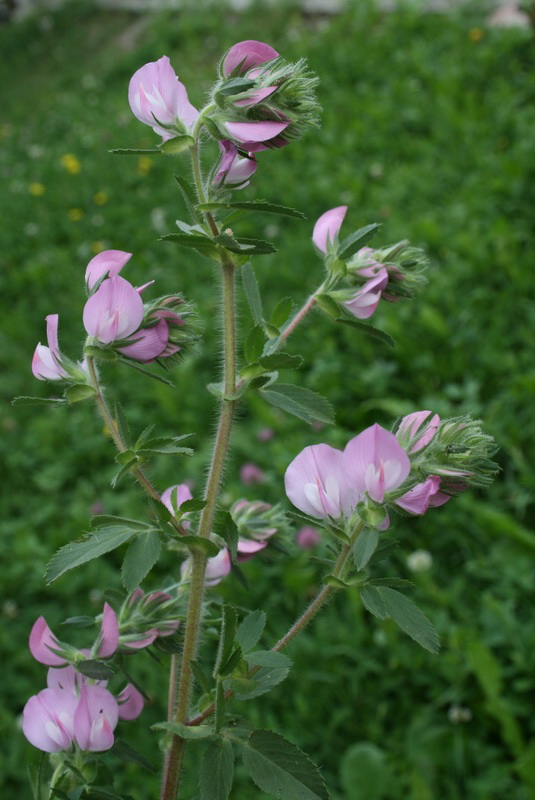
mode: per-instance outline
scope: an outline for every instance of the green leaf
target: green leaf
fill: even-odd
[[[335,319],[339,319],[341,310],[339,306],[330,295],[326,294],[317,294],[316,297],[316,301],[320,308],[330,316]]]
[[[131,450],[127,450],[120,452],[116,455],[115,459],[117,463],[124,466],[124,465],[131,464],[133,460],[135,462],[137,459],[135,452]]]
[[[240,237],[236,239],[242,249],[241,252],[247,252],[248,255],[255,255],[272,254],[277,252],[277,248],[267,241],[254,238],[244,237]]]
[[[360,572],[367,565],[378,544],[379,538],[378,532],[372,528],[365,528],[358,536],[353,546],[352,553],[356,569]]]
[[[224,511],[218,515],[216,527],[216,533],[222,537],[228,547],[231,557],[232,562],[235,564],[237,561],[237,549],[239,537],[239,532],[230,512]]]
[[[320,395],[303,387],[290,384],[277,384],[268,390],[262,390],[261,393],[270,404],[282,409],[310,423],[316,420],[329,424],[334,423],[334,412],[330,403]]]
[[[373,744],[368,742],[358,742],[350,747],[344,754],[341,763],[340,773],[342,783],[347,797],[353,800],[382,800],[385,794],[389,780],[389,767],[386,761],[385,753]]]
[[[178,541],[186,546],[190,549],[198,549],[203,551],[209,558],[217,556],[220,550],[217,545],[208,538],[195,535],[187,535],[185,536],[181,536]]]
[[[439,639],[436,630],[430,621],[414,602],[399,592],[389,587],[366,584],[361,593],[361,597],[364,605],[370,612],[382,619],[388,616],[408,635],[425,649],[432,653],[437,653],[440,647]]]
[[[136,451],[143,454],[149,455],[160,454],[165,454],[185,455],[192,456],[194,451],[190,448],[177,444],[191,434],[188,434],[176,437],[156,437],[145,442],[140,446],[136,446]]]
[[[231,741],[221,738],[209,743],[204,754],[200,775],[200,800],[228,800],[234,776],[234,755]]]
[[[194,138],[188,135],[184,134],[165,141],[158,147],[164,155],[178,155],[191,148],[195,142]]]
[[[156,771],[154,767],[143,755],[139,753],[127,743],[120,739],[115,738],[113,749],[114,754],[126,762],[131,762],[137,764],[147,771],[153,773]]]
[[[349,588],[352,584],[345,581],[334,575],[330,574],[323,579],[323,583],[334,588],[339,589],[344,589]]]
[[[128,592],[132,592],[135,588],[139,586],[145,577],[155,564],[160,554],[161,548],[160,537],[156,531],[152,530],[147,530],[146,532],[138,534],[130,544],[126,552],[122,566],[122,579],[123,585]]]
[[[137,371],[150,378],[166,385],[174,388],[174,383],[170,380],[143,367],[138,363],[126,358],[120,358],[119,361],[126,366]]]
[[[196,679],[201,686],[203,690],[206,694],[210,694],[212,690],[212,682],[211,680],[197,661],[196,660],[190,662],[192,670],[194,674]]]
[[[71,404],[95,397],[95,391],[93,387],[83,384],[79,384],[70,387],[65,391],[64,395],[67,401]]]
[[[214,735],[211,726],[187,726],[180,723],[164,721],[166,722],[151,724],[151,730],[164,730],[174,734],[184,739],[191,740],[197,740],[207,738]]]
[[[370,579],[366,581],[366,585],[385,586],[396,589],[411,589],[415,584],[411,581],[394,577],[392,578],[384,577],[386,578],[380,578]]]
[[[203,499],[199,498],[192,498],[181,503],[180,508],[181,513],[193,512],[197,512],[202,510],[205,506],[207,501]]]
[[[287,676],[289,672],[289,667],[281,668],[263,667],[250,678],[234,678],[229,682],[229,686],[235,693],[236,699],[241,700],[247,700],[255,698],[268,692],[283,681]]]
[[[250,666],[256,666],[279,669],[290,669],[292,662],[290,658],[284,654],[273,650],[269,650],[265,651],[256,651],[245,655],[245,659]]]
[[[160,154],[161,152],[160,148],[151,149],[140,149],[115,148],[107,151],[112,154],[127,155],[137,155],[150,153],[151,154]]]
[[[233,236],[227,233],[221,233],[213,238],[213,241],[231,252],[236,253],[249,252],[252,248],[242,247],[237,239]]]
[[[381,223],[374,223],[361,228],[344,239],[339,246],[336,254],[339,259],[347,259],[354,254],[370,240],[381,226]]]
[[[244,349],[244,356],[247,363],[250,364],[257,362],[261,356],[263,352],[265,341],[265,335],[263,329],[260,325],[255,325],[249,332],[245,340]]]
[[[117,794],[113,789],[106,787],[92,785],[89,787],[89,791],[85,794],[85,798],[89,798],[93,800],[125,800],[122,796]]]
[[[261,326],[263,322],[263,316],[262,303],[260,294],[254,271],[251,265],[245,264],[241,270],[244,289],[255,325]]]
[[[86,535],[83,539],[69,543],[58,550],[47,565],[46,572],[46,583],[51,583],[66,572],[115,549],[135,536],[137,531],[122,525],[109,525]]]
[[[76,664],[76,670],[86,677],[95,680],[108,680],[115,674],[114,670],[104,661],[93,659],[86,659]]]
[[[262,200],[252,201],[234,202],[228,204],[231,208],[285,216],[301,219],[306,219],[306,216],[301,212],[295,209],[277,204],[275,204]]]
[[[241,742],[244,764],[255,784],[262,790],[281,800],[329,800],[330,795],[317,767],[306,754],[279,734],[264,729],[253,732],[246,742]]]
[[[194,187],[184,178],[178,175],[174,175],[175,179],[179,187],[187,209],[195,223],[202,223],[202,215],[199,214],[196,209],[196,195]]]
[[[264,630],[266,622],[266,615],[264,611],[256,610],[248,614],[242,621],[237,630],[235,639],[245,653],[251,650],[258,642]]]
[[[278,302],[273,311],[270,318],[270,323],[277,328],[280,328],[288,320],[293,308],[293,300],[289,297],[285,297]]]
[[[233,650],[230,656],[226,662],[220,667],[219,671],[219,675],[223,677],[230,675],[238,665],[242,662],[243,656],[242,652],[241,647],[237,646],[235,650]],[[222,695],[223,689],[218,687],[218,690]]]
[[[132,467],[136,465],[138,461],[137,456],[135,456],[126,462],[116,475],[112,478],[111,485],[112,488],[115,488],[119,481],[129,472]]]
[[[90,357],[108,361],[114,361],[118,359],[118,353],[114,351],[111,347],[102,347],[95,345],[86,345],[84,349],[84,354]]]
[[[26,396],[17,396],[11,401],[13,405],[29,406],[40,405],[57,406],[65,404],[67,401],[63,398],[45,398]]]
[[[208,237],[197,234],[175,233],[166,234],[159,238],[159,241],[170,241],[182,247],[191,248],[213,260],[219,260],[217,248],[213,245],[213,240]]]
[[[79,628],[91,627],[95,625],[95,621],[94,617],[80,615],[80,616],[71,617],[67,619],[60,623],[61,625]]]
[[[259,360],[261,366],[268,370],[277,370],[285,368],[290,369],[296,369],[300,367],[304,359],[299,355],[293,355],[283,352],[279,352],[261,357]]]
[[[355,328],[364,334],[383,342],[394,348],[396,347],[395,340],[388,334],[370,325],[348,317],[339,317],[336,321],[348,326]]]
[[[213,674],[215,678],[219,673],[220,667],[227,662],[232,652],[237,628],[237,614],[235,609],[228,604],[223,604],[222,617],[220,637],[217,655]]]

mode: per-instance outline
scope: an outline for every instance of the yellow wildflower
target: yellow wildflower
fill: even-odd
[[[105,244],[101,241],[94,241],[91,245],[91,249],[92,253],[96,255],[105,250]]]
[[[99,191],[93,196],[93,200],[96,205],[104,205],[107,201],[108,197],[106,193],[103,191]]]
[[[46,191],[45,187],[42,183],[36,182],[32,182],[29,187],[29,193],[36,197],[42,196]]]
[[[79,160],[75,155],[70,153],[67,153],[60,157],[60,162],[65,169],[71,174],[78,174],[81,170],[81,165]]]
[[[141,156],[138,161],[138,165],[137,169],[138,173],[142,176],[146,176],[150,171],[152,167],[153,163],[151,158],[146,156]]]
[[[484,32],[482,28],[478,27],[473,27],[469,32],[469,40],[475,43],[480,41],[484,36]]]
[[[80,221],[84,217],[85,213],[83,209],[79,208],[71,208],[68,212],[68,216],[69,220],[74,221]]]

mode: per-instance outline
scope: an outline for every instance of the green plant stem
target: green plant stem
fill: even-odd
[[[98,410],[113,441],[117,449],[120,453],[125,452],[128,448],[122,437],[121,433],[118,429],[104,397],[93,358],[88,356],[86,360],[92,386],[95,391],[95,398]],[[133,466],[131,470],[133,475],[149,497],[161,504],[160,495],[147,478],[141,468],[137,466]],[[186,532],[182,525],[181,526],[172,516],[170,521],[174,528],[183,536]]]
[[[325,585],[318,593],[304,612],[294,623],[285,635],[270,649],[277,652],[283,649],[298,635],[323,607],[332,594],[339,589],[331,585]],[[348,543],[342,546],[332,574],[335,578],[343,579],[348,572],[348,558],[354,543],[365,525],[361,521],[356,527]],[[199,725],[214,713],[216,705],[212,704],[200,714],[185,723],[189,726]],[[259,667],[252,667],[247,674],[247,678],[251,677],[258,671]],[[233,690],[226,690],[225,699],[230,699],[234,694]]]

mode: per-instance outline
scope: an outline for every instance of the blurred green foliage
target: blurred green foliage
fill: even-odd
[[[289,350],[304,354],[303,384],[329,397],[337,411],[337,428],[318,431],[251,398],[241,413],[227,472],[226,502],[241,496],[279,500],[285,466],[303,446],[323,440],[337,446],[375,420],[388,426],[398,414],[429,407],[445,416],[468,412],[483,418],[500,445],[501,480],[486,494],[465,496],[418,520],[399,520],[400,554],[385,565],[385,575],[410,576],[405,556],[419,547],[433,552],[432,570],[417,575],[414,596],[442,633],[443,649],[438,658],[425,653],[390,624],[369,618],[351,591],[339,597],[290,649],[296,666],[280,689],[246,709],[256,724],[280,730],[314,757],[337,798],[365,797],[366,786],[351,790],[352,751],[340,757],[358,742],[385,766],[384,798],[422,800],[495,799],[529,800],[535,796],[535,722],[530,704],[535,686],[535,624],[532,613],[533,559],[535,336],[533,257],[535,49],[531,30],[487,30],[477,5],[455,15],[377,12],[364,2],[333,18],[307,15],[292,6],[238,13],[214,7],[153,16],[106,12],[79,1],[62,11],[0,28],[2,239],[0,366],[3,481],[0,649],[3,655],[0,736],[11,744],[0,772],[7,791],[27,793],[25,767],[36,755],[16,729],[25,700],[44,686],[45,670],[28,655],[27,636],[34,619],[43,612],[53,628],[67,615],[99,612],[104,588],[119,586],[117,553],[44,587],[44,565],[57,548],[85,531],[93,509],[144,518],[143,499],[127,482],[115,493],[108,484],[115,470],[112,447],[90,405],[48,410],[9,407],[13,395],[53,394],[53,389],[33,380],[29,366],[36,341],[45,339],[45,314],[60,313],[60,347],[73,358],[80,354],[84,267],[95,252],[108,247],[133,251],[127,277],[138,285],[154,277],[161,292],[180,290],[197,303],[206,322],[205,345],[175,370],[176,392],[127,370],[102,369],[111,394],[124,402],[132,429],[140,432],[149,417],[166,434],[194,433],[195,457],[154,464],[153,479],[160,488],[191,478],[201,486],[215,419],[213,397],[203,389],[219,370],[217,304],[210,287],[211,268],[193,254],[155,240],[185,214],[172,171],[188,172],[187,162],[109,155],[112,147],[153,147],[156,137],[132,117],[125,97],[129,78],[140,65],[167,53],[196,106],[202,103],[219,57],[233,42],[252,37],[268,41],[290,60],[305,56],[321,78],[323,129],[279,152],[261,154],[255,182],[240,197],[262,197],[304,210],[309,222],[260,218],[238,224],[241,233],[274,240],[281,252],[257,259],[257,274],[268,311],[285,294],[299,302],[321,281],[321,265],[310,245],[312,223],[326,208],[349,204],[346,231],[377,220],[384,223],[374,245],[406,238],[429,249],[433,264],[428,287],[412,303],[382,304],[373,321],[398,340],[396,352],[314,314],[294,335]],[[321,565],[294,548],[290,557],[272,551],[246,566],[247,589],[230,580],[221,589],[237,605],[268,610],[270,642],[287,628],[321,578]],[[141,719],[153,723],[165,715],[160,671],[146,655],[131,666],[155,699]],[[157,776],[142,785],[136,768],[128,767],[123,782],[138,800],[157,795]],[[245,461],[255,461],[267,475],[262,487],[241,487],[238,469]],[[123,728],[128,742],[147,750],[142,722]],[[231,795],[237,800],[263,796],[241,777]],[[166,555],[147,584],[172,576],[173,561]],[[261,446],[256,437],[262,427],[273,427],[275,438]],[[195,798],[194,773],[190,770],[186,798]]]

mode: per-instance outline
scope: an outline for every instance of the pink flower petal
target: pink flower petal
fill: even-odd
[[[113,731],[118,723],[119,713],[117,702],[111,693],[106,688],[84,685],[81,690],[80,697],[74,716],[74,735],[78,745],[82,750],[95,751],[102,751],[110,749],[113,745],[114,740]]]
[[[73,692],[48,687],[29,699],[24,708],[22,724],[23,733],[32,745],[45,752],[52,753],[70,749],[74,738],[74,716],[79,700]]]
[[[317,529],[311,526],[303,526],[297,533],[296,538],[296,542],[299,548],[303,550],[311,549],[315,547],[320,543],[321,539],[320,535]]]
[[[136,117],[142,122],[150,126],[165,139],[171,138],[174,134],[168,131],[156,122],[156,120],[166,125],[173,125],[178,119],[190,130],[198,115],[197,110],[190,104],[185,87],[178,79],[166,55],[157,61],[148,63],[139,69],[132,77],[129,84],[128,97],[131,109]]]
[[[205,587],[212,587],[218,584],[230,573],[231,565],[230,555],[227,549],[223,548],[216,556],[207,560],[207,563],[205,577]]]
[[[104,605],[103,616],[101,626],[100,638],[101,642],[98,652],[99,658],[109,658],[116,652],[119,640],[119,628],[116,614],[112,607],[106,602]]]
[[[108,344],[117,339],[123,339],[138,329],[144,316],[143,301],[133,286],[119,275],[104,280],[95,293],[87,300],[83,312],[83,323],[88,334],[95,337],[104,344]]]
[[[405,416],[401,421],[396,435],[400,440],[407,444],[412,440],[416,438],[409,450],[409,453],[417,452],[431,442],[435,435],[440,423],[440,418],[438,414],[434,414],[429,420],[429,418],[433,411],[423,410]]]
[[[64,369],[59,365],[50,348],[39,343],[34,352],[31,369],[34,376],[39,380],[61,380],[69,376]]]
[[[395,502],[398,506],[411,513],[417,515],[421,515],[425,513],[430,506],[443,505],[450,497],[439,492],[440,484],[440,477],[431,476],[424,482],[417,485],[399,498]],[[436,497],[438,501],[432,502]]]
[[[193,498],[190,488],[187,484],[180,484],[167,488],[161,496],[161,501],[167,508],[171,514],[176,515],[178,510],[183,502]]]
[[[154,628],[146,632],[137,634],[129,634],[121,637],[120,643],[122,648],[128,650],[138,650],[150,646],[158,636],[158,632],[156,628]]]
[[[263,88],[250,92],[246,98],[235,100],[234,105],[238,107],[249,107],[258,104],[271,95],[277,90],[278,86],[273,86],[269,87]]]
[[[138,330],[128,338],[132,340],[132,344],[119,348],[119,351],[130,358],[145,363],[152,361],[164,352],[168,343],[169,331],[167,323],[164,319],[160,319],[158,323],[152,327]]]
[[[116,250],[106,250],[96,255],[88,264],[86,269],[85,278],[89,291],[98,281],[107,274],[109,278],[117,275],[132,256],[132,254],[124,251]]]
[[[238,555],[237,560],[240,562],[246,561],[258,552],[266,548],[268,543],[243,539],[239,538],[237,549]]]
[[[338,518],[343,515],[351,515],[360,498],[358,490],[349,480],[350,475],[346,458],[344,453],[326,444],[320,444],[307,447],[290,463],[285,474],[285,488],[288,498],[298,509],[311,516],[319,519]]]
[[[116,698],[119,709],[119,718],[123,720],[133,720],[139,716],[144,706],[144,700],[142,695],[132,684],[128,684]]]
[[[232,46],[224,58],[222,67],[223,75],[227,78],[238,66],[240,74],[242,74],[252,67],[256,67],[278,57],[278,52],[269,45],[259,41],[253,40],[244,40]]]
[[[347,445],[344,452],[348,460],[352,479],[357,489],[362,493],[368,492],[371,498],[378,502],[382,502],[384,498],[384,493],[400,486],[410,473],[410,460],[394,435],[380,426],[375,424],[352,439]]]
[[[40,616],[33,625],[29,639],[29,649],[34,658],[39,662],[48,666],[56,667],[61,666],[67,663],[65,658],[54,653],[51,649],[60,650],[62,649],[61,645],[48,626],[43,616]]]
[[[259,121],[257,122],[226,122],[225,126],[230,136],[237,141],[241,143],[249,142],[256,143],[262,143],[270,140],[277,136],[290,124],[286,122],[266,121]]]
[[[316,222],[313,230],[312,239],[315,246],[323,253],[327,253],[328,243],[333,243],[339,232],[347,211],[348,206],[340,206],[329,210],[319,217]]]

